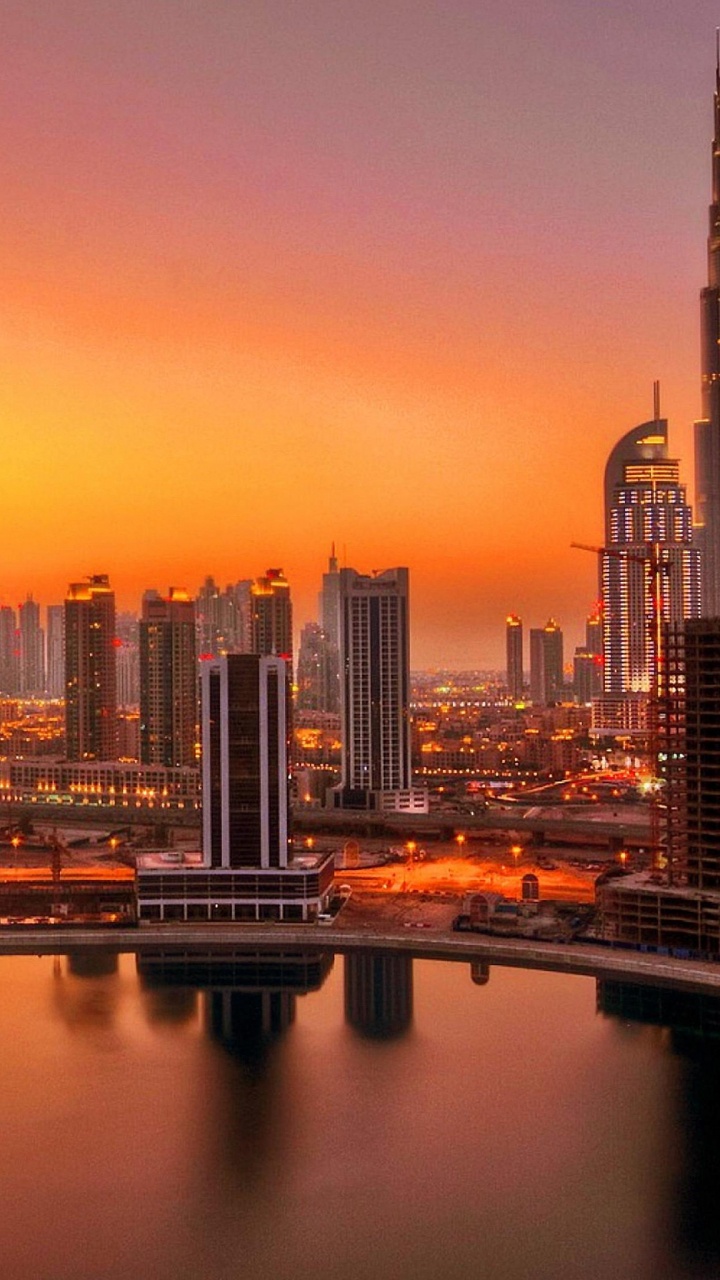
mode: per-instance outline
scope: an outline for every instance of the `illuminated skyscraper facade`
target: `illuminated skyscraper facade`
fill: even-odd
[[[292,609],[289,584],[281,569],[267,569],[265,576],[255,580],[250,589],[251,623],[251,644],[253,653],[263,656],[282,656],[291,666],[292,660]]]
[[[40,624],[40,607],[30,596],[19,606],[19,642],[20,692],[26,696],[35,696],[43,693],[45,688],[44,634]]]
[[[15,612],[10,606],[0,606],[0,693],[8,695],[17,695],[19,691],[19,636],[17,628],[17,620]]]
[[[506,620],[506,678],[508,693],[511,699],[517,702],[522,698],[523,690],[523,628],[521,619],[515,615],[509,615]]]
[[[52,698],[63,698],[65,694],[65,649],[64,626],[64,605],[48,605],[46,613],[46,685],[48,694]]]
[[[195,648],[195,606],[187,592],[171,589],[166,599],[150,593],[145,596],[139,631],[140,665],[140,758],[142,763],[169,766],[191,766],[196,763],[195,748],[197,713],[197,678]]]
[[[115,598],[106,575],[95,575],[80,583],[70,584],[65,602],[66,752],[68,760],[112,760],[117,758],[117,724],[115,638]]]
[[[701,337],[702,417],[695,425],[695,485],[696,543],[703,555],[703,590],[702,613],[705,617],[720,617],[720,62],[716,61],[716,78],[714,100],[714,133],[712,145],[712,200],[709,210],[708,259],[708,283],[701,293]]]
[[[649,547],[654,544],[661,562],[660,593],[663,621],[676,622],[701,615],[701,553],[693,546],[692,511],[687,502],[685,486],[680,483],[678,462],[668,457],[667,420],[660,418],[656,387],[656,417],[625,434],[611,452],[605,471],[606,546],[601,555],[603,610],[604,689],[606,696],[646,694],[651,690],[655,661],[653,584],[649,560]]]
[[[339,794],[342,807],[379,807],[392,792],[410,795],[411,779],[409,716],[409,674],[408,569],[400,567],[367,577],[350,568],[340,570],[341,698],[342,742],[342,783]]]

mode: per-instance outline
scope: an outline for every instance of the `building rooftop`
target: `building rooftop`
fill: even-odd
[[[165,872],[195,870],[223,873],[240,870],[249,874],[276,874],[278,870],[289,871],[312,871],[324,866],[328,860],[334,857],[334,853],[322,852],[315,853],[304,852],[290,859],[287,868],[268,867],[214,868],[205,865],[201,851],[171,850],[139,853],[135,859],[138,871],[159,870]]]
[[[644,872],[638,872],[611,878],[600,886],[601,891],[608,888],[656,896],[665,895],[690,900],[701,900],[716,899],[720,905],[720,891],[702,890],[685,885],[670,885],[664,880],[660,882],[652,879],[652,873]]]

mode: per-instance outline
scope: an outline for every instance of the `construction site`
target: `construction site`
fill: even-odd
[[[71,849],[55,832],[38,835],[20,835],[17,831],[7,830],[0,835],[0,926],[78,925],[123,926],[135,924],[138,919],[135,868],[116,857],[116,844],[111,839],[106,846]]]

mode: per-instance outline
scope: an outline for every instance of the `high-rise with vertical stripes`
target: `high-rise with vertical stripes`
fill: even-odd
[[[411,787],[409,712],[409,605],[407,568],[394,568],[367,577],[348,567],[340,571],[339,597],[341,688],[342,782],[336,793],[336,804],[350,808],[415,808],[426,802]]]
[[[706,617],[720,617],[720,57],[716,46],[716,72],[714,102],[714,128],[712,146],[712,198],[709,210],[709,225],[707,245],[708,282],[701,292],[701,344],[702,418],[695,423],[695,493],[696,543],[703,555],[703,588],[702,615]]]

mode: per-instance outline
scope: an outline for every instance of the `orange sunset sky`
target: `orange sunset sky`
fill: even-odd
[[[595,594],[595,560],[568,545],[602,539],[602,467],[616,437],[652,414],[652,380],[659,377],[673,451],[692,485],[691,420],[700,413],[698,294],[704,280],[717,7],[700,0],[687,17],[676,3],[492,0],[439,3],[260,0],[9,0],[2,17],[6,65],[0,95],[4,132],[1,377],[3,558],[0,601],[14,604],[30,590],[43,605],[61,599],[68,582],[97,571],[110,573],[121,607],[135,608],[145,587],[198,586],[208,572],[222,584],[282,565],[292,584],[298,624],[315,616],[316,596],[332,539],[346,563],[366,572],[402,563],[411,567],[413,666],[500,666],[505,613],[519,612],[529,628],[554,615],[565,629],[568,657]]]

